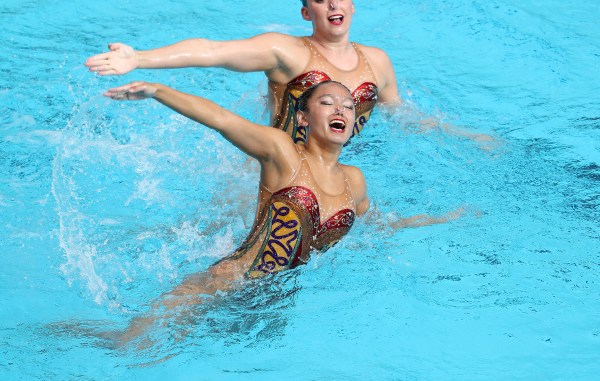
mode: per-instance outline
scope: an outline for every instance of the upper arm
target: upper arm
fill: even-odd
[[[367,187],[366,182],[364,176],[362,172],[359,168],[352,166],[344,166],[344,170],[348,179],[351,189],[353,197],[355,202],[356,214],[359,216],[364,215],[368,210],[370,206],[369,200],[367,192]]]
[[[216,121],[214,127],[218,131],[229,141],[234,145],[247,154],[255,158],[261,162],[276,161],[281,152],[289,150],[288,144],[292,146],[293,142],[285,132],[278,129],[267,126],[257,124],[225,109],[221,109],[222,118]]]
[[[247,39],[224,41],[210,41],[209,53],[211,62],[207,66],[214,66],[242,72],[261,71],[268,72],[280,70],[286,70],[286,67],[292,64],[291,59],[296,55],[295,50],[298,44],[295,37],[277,33],[265,33]]]
[[[157,90],[153,96],[156,100],[185,116],[219,132],[236,147],[262,162],[267,162],[272,159],[277,159],[283,145],[294,144],[287,134],[280,130],[270,127],[258,125],[226,109],[207,99],[178,91],[164,85],[156,84]]]
[[[385,103],[400,103],[401,99],[399,95],[396,76],[392,63],[388,55],[381,49],[373,47],[363,47],[364,50],[376,76],[378,88],[378,101]]]

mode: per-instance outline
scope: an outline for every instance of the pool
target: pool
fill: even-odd
[[[149,301],[231,251],[245,237],[254,207],[243,195],[255,192],[256,170],[220,137],[152,103],[144,106],[111,102],[100,95],[104,89],[135,79],[163,82],[179,89],[205,96],[254,120],[266,122],[264,76],[197,69],[140,71],[118,78],[98,78],[81,65],[87,56],[104,49],[107,42],[123,41],[143,50],[197,35],[215,39],[240,38],[271,30],[303,36],[311,31],[299,15],[299,1],[199,2],[88,2],[4,0],[0,6],[2,48],[0,52],[0,227],[1,270],[0,275],[0,378],[4,380],[272,380],[284,377],[293,380],[592,380],[600,373],[600,98],[600,25],[600,3],[568,1],[357,1],[352,37],[361,43],[383,47],[392,58],[407,107],[390,118],[377,111],[363,133],[346,150],[341,161],[360,166],[366,174],[371,198],[385,224],[393,215],[442,214],[463,206],[467,213],[453,223],[394,231],[360,222],[338,246],[303,267],[222,298],[216,307],[196,316],[193,323],[156,331],[154,344],[145,349],[112,350],[100,340],[52,328],[55,322],[84,322],[95,326],[120,327],[145,309]],[[440,130],[421,131],[413,126],[427,115],[497,139],[492,144],[459,137]],[[239,175],[239,166],[251,167],[247,175]]]

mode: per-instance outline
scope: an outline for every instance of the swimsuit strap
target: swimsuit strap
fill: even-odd
[[[352,188],[350,186],[349,181],[344,170],[342,169],[343,174],[346,185],[346,189],[350,197],[352,205],[354,205],[353,211],[354,210],[356,210],[356,206],[355,199],[352,192]]]
[[[365,65],[364,64],[365,71],[369,72],[372,76],[375,80],[375,76],[370,64],[368,60],[362,51],[356,43],[352,42],[351,43],[353,46],[359,57],[360,58],[358,59],[363,61]]]
[[[306,160],[306,156],[305,151],[300,149],[298,145],[295,145],[295,147],[300,156],[301,160],[304,161]]]
[[[360,69],[361,59],[364,59],[364,56],[357,51],[357,46],[353,43],[351,43],[359,59],[357,65],[353,68],[349,70],[342,69],[337,66],[324,56],[323,55],[314,44],[310,41],[309,37],[304,37],[305,44],[311,52],[312,57],[305,71],[307,71],[309,65],[316,63],[312,60],[316,59],[318,64],[319,62],[321,66],[326,65],[330,66],[334,70],[341,73],[351,73],[355,71]],[[331,73],[328,73],[330,76],[331,78]]]
[[[325,57],[310,40],[309,37],[303,37],[303,42],[309,49],[311,53],[311,58],[304,71],[307,72],[316,70],[326,73],[331,78],[346,85],[354,93],[361,86],[365,83],[372,83],[376,85],[376,78],[372,68],[368,60],[358,44],[351,42],[350,43],[357,55],[358,60],[356,66],[349,70],[341,69]]]
[[[306,37],[303,37],[304,44],[308,47],[311,52],[311,55],[314,57],[320,56],[320,54],[310,40],[308,36],[304,36]],[[307,69],[311,62],[309,60],[309,62],[306,69]]]

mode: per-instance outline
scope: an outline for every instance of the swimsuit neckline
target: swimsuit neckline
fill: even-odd
[[[319,191],[330,197],[338,197],[342,195],[347,189],[347,179],[345,173],[341,167],[339,163],[335,163],[341,172],[344,180],[344,187],[340,192],[336,194],[332,194],[324,190],[312,173],[312,168],[308,162],[306,149],[305,148],[301,151],[303,156],[302,160],[306,160],[306,164],[308,168],[310,175],[315,184],[319,189]],[[308,154],[309,156],[313,156],[309,153]]]
[[[306,36],[305,39],[308,43],[316,52],[320,57],[330,65],[341,72],[348,73],[355,71],[360,67],[362,55],[358,48],[354,42],[349,42],[352,46],[357,56],[357,61],[356,65],[352,69],[346,70],[340,68],[329,60],[326,56],[322,54],[315,44],[311,41],[309,36]]]
[[[294,78],[285,86],[289,86],[288,87],[298,81],[302,81],[306,77],[312,74],[317,74],[325,78],[324,80],[332,80],[330,76],[326,73],[322,71],[316,70],[311,70],[301,74]],[[360,83],[351,93],[354,99],[356,99],[357,92],[363,88],[367,86],[374,86],[377,90],[377,84],[370,81]]]
[[[318,228],[316,234],[318,235],[322,233],[322,229],[330,222],[343,215],[349,213],[353,216],[355,216],[355,211],[351,209],[347,208],[341,209],[334,213],[323,222],[321,222],[321,214],[320,205],[316,196],[312,190],[304,186],[298,185],[288,187],[284,188],[274,193],[273,196],[284,194],[291,192],[297,189],[300,189],[308,194],[309,197],[313,200],[316,205],[316,208],[314,208],[314,213],[311,213],[313,217],[316,221],[312,222],[319,222],[315,224]]]

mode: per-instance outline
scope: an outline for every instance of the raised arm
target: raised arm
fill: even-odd
[[[119,43],[109,43],[109,52],[96,55],[87,59],[85,64],[90,70],[102,75],[118,75],[127,73],[137,68],[146,69],[194,67],[219,67],[242,72],[263,71],[269,73],[275,71],[285,72],[295,65],[294,57],[298,55],[297,49],[301,49],[296,37],[278,33],[266,33],[246,39],[226,41],[216,41],[198,38],[181,41],[171,45],[150,50],[142,51],[137,51],[127,45]]]
[[[219,106],[210,100],[189,94],[184,93],[163,85],[143,82],[134,82],[126,85],[108,90],[104,95],[116,100],[137,100],[153,98],[177,112],[187,117],[221,133],[224,137],[237,147],[249,155],[258,159],[262,163],[271,161],[277,162],[282,153],[288,151],[293,143],[287,134],[277,129],[259,125],[249,121]]]

